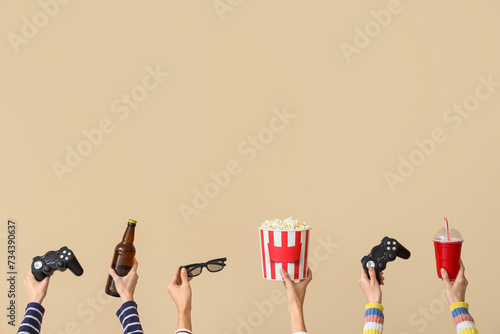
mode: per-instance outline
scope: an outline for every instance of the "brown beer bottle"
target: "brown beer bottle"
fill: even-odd
[[[123,241],[116,245],[112,262],[111,266],[116,272],[120,276],[126,276],[132,267],[136,251],[133,244],[135,232],[136,222],[135,220],[129,219],[128,222],[127,227],[123,236]],[[105,293],[111,296],[120,297],[116,289],[113,278],[109,274],[105,289]]]

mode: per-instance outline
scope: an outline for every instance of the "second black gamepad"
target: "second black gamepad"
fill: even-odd
[[[405,259],[410,258],[411,254],[409,250],[407,249],[395,239],[387,237],[382,238],[380,245],[374,246],[368,255],[362,257],[361,262],[367,276],[370,277],[368,271],[369,267],[374,267],[376,275],[377,280],[380,285],[381,281],[379,272],[385,270],[387,263],[394,261],[398,257]]]
[[[44,256],[35,256],[32,261],[31,270],[37,281],[42,281],[46,277],[52,275],[55,270],[64,271],[68,269],[77,276],[81,276],[83,273],[83,269],[77,259],[72,250],[68,249],[65,245],[57,251],[48,251]]]

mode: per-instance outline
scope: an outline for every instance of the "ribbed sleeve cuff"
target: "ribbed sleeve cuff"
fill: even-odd
[[[458,308],[464,308],[468,309],[469,308],[469,304],[465,302],[457,302],[455,303],[450,305],[450,310],[453,311]]]
[[[469,304],[464,302],[458,302],[451,305],[450,308],[451,309],[454,323],[457,329],[457,334],[477,334],[478,332],[475,326],[474,318],[468,313]]]
[[[384,310],[383,306],[379,303],[369,303],[365,305],[365,310],[367,310],[371,308],[376,308],[382,311],[384,311]]]
[[[35,302],[31,302],[27,304],[26,309],[30,308],[31,307],[36,309],[42,313],[43,316],[45,311],[45,310],[43,306],[40,304]]]
[[[363,334],[382,334],[383,330],[384,317],[383,310],[383,306],[378,303],[368,303],[365,307],[365,326],[364,324]]]
[[[136,310],[138,305],[134,302],[136,301],[128,301],[123,303],[116,313],[117,316],[119,317],[122,312],[126,309],[130,307],[134,307]]]

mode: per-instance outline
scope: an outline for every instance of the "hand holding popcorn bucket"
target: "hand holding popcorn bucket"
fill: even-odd
[[[291,218],[283,220],[267,221],[259,227],[263,278],[271,280],[283,280],[280,274],[280,268],[283,267],[288,273],[291,279],[296,280],[301,280],[307,278],[307,263],[308,245],[310,226]]]

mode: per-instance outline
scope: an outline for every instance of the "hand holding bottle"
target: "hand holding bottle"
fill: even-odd
[[[112,267],[108,267],[108,271],[111,277],[113,278],[115,287],[123,302],[132,301],[134,300],[133,296],[134,296],[135,289],[139,277],[137,273],[138,261],[134,257],[134,260],[132,268],[126,276],[122,277],[118,275]]]

